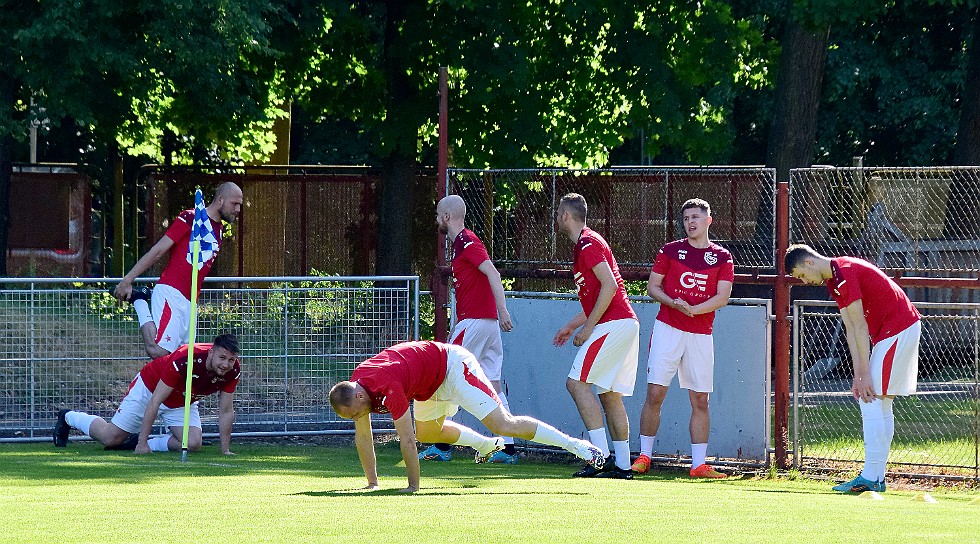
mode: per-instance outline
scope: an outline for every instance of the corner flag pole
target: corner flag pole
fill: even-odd
[[[189,429],[190,409],[192,396],[192,385],[194,362],[194,349],[196,333],[198,290],[198,277],[201,249],[202,229],[210,222],[204,205],[202,192],[198,186],[195,195],[195,212],[190,234],[189,260],[191,265],[191,283],[190,314],[187,363],[186,368],[185,395],[181,450],[181,462],[186,462],[188,453]]]

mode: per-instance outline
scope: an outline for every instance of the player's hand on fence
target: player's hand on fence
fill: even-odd
[[[573,340],[573,346],[579,347],[583,345],[588,339],[591,335],[593,331],[594,327],[587,324],[586,323],[579,331],[575,336]]]
[[[513,328],[513,324],[509,313],[506,309],[502,309],[498,311],[499,325],[502,331],[506,332],[510,332]]]
[[[553,340],[553,344],[558,347],[560,347],[564,345],[572,335],[575,330],[567,326],[565,326],[558,331],[555,336]]]

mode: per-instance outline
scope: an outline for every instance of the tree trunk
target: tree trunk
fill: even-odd
[[[383,129],[385,153],[379,190],[378,233],[376,273],[380,275],[408,275],[412,273],[412,257],[413,197],[417,174],[417,151],[418,125],[412,122],[413,114],[411,110],[418,92],[407,76],[406,55],[410,53],[406,44],[408,39],[401,35],[402,29],[411,27],[405,24],[408,6],[404,0],[388,0],[387,5],[387,15],[382,62],[386,85],[386,116]]]
[[[812,166],[817,126],[817,120],[830,28],[822,28],[811,32],[790,15],[784,32],[771,121],[767,150],[766,167],[776,168],[776,181],[788,180],[791,169]],[[771,242],[773,233],[772,201],[766,201],[761,204],[757,218],[756,239]]]
[[[953,160],[954,165],[969,166],[980,165],[980,43],[977,38],[980,37],[980,12],[974,14],[972,40],[961,100],[961,109]],[[980,181],[975,172],[971,174],[959,173],[953,175],[943,231],[944,237],[958,239],[980,239],[980,223],[976,219],[980,213]]]

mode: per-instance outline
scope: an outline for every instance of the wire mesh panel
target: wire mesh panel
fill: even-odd
[[[749,167],[701,168],[621,168],[602,170],[449,170],[448,193],[461,195],[467,205],[467,226],[480,236],[494,261],[510,267],[537,268],[552,265],[569,265],[572,245],[556,230],[555,213],[561,197],[570,192],[582,193],[589,205],[588,225],[605,236],[621,266],[649,266],[662,244],[684,236],[679,223],[680,207],[689,197],[706,199],[712,207],[711,237],[731,251],[737,268],[773,268],[775,174],[773,170]]]
[[[239,336],[243,374],[236,392],[236,433],[257,432],[283,433],[324,430],[344,424],[331,409],[325,395],[336,381],[347,379],[357,364],[392,344],[418,338],[418,281],[416,277],[310,278],[208,278],[199,300],[198,342],[208,342],[222,332],[234,332]],[[147,361],[131,309],[117,305],[102,283],[86,280],[18,283],[8,280],[0,283],[0,320],[7,325],[0,330],[0,438],[48,438],[58,409],[73,408],[110,418],[138,371]],[[205,433],[217,431],[216,398],[212,396],[200,402]]]
[[[859,256],[884,268],[895,268],[930,274],[972,271],[980,270],[980,228],[976,219],[980,206],[980,167],[943,167],[939,168],[819,168],[799,169],[791,171],[790,241],[807,243],[830,254]]]
[[[920,345],[918,387],[915,395],[895,398],[895,434],[889,458],[891,472],[931,474],[960,474],[977,478],[980,431],[980,388],[978,346],[980,335],[980,305],[915,303],[922,316],[922,335]],[[834,302],[798,301],[794,305],[795,430],[797,461],[804,468],[850,469],[864,458],[860,409],[850,392],[853,368],[840,315]]]

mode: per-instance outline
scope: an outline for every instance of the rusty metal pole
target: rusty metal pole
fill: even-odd
[[[446,236],[438,232],[437,239],[435,268],[433,271],[430,284],[435,307],[434,328],[434,340],[442,342],[447,341],[448,331],[448,293],[447,278],[442,275],[446,267]],[[439,122],[438,145],[438,182],[437,193],[439,201],[447,195],[448,141],[448,73],[447,67],[439,67]]]
[[[788,246],[788,201],[789,185],[788,181],[781,181],[777,183],[776,206],[776,263],[777,275],[775,279],[774,298],[775,329],[774,334],[774,364],[775,368],[774,387],[775,420],[774,425],[775,450],[777,467],[781,469],[788,469],[788,431],[790,352],[790,324],[788,319],[790,302],[790,285],[786,273],[783,257]]]

